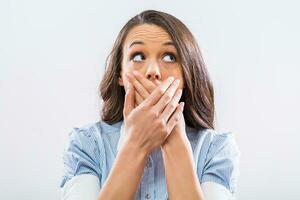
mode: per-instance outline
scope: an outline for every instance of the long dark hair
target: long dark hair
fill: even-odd
[[[152,10],[146,10],[135,16],[126,23],[119,33],[117,37],[112,50],[106,60],[105,73],[103,78],[99,86],[99,91],[103,101],[101,119],[107,123],[112,124],[123,120],[123,114],[124,98],[125,92],[124,87],[118,84],[118,79],[121,75],[122,51],[123,43],[129,31],[135,26],[145,24],[151,24],[156,25],[164,29],[170,36],[178,52],[181,62],[185,87],[184,87],[181,101],[185,102],[184,116],[186,124],[191,127],[198,129],[210,128],[214,130],[214,92],[212,84],[198,44],[190,31],[180,20],[173,16],[163,12]]]

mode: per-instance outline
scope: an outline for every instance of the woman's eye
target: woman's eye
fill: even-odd
[[[164,61],[167,62],[175,62],[176,61],[176,57],[172,54],[166,54],[163,58]]]
[[[143,60],[144,59],[146,58],[142,55],[144,54],[138,53],[136,54],[134,54],[131,59],[136,62],[139,62]]]

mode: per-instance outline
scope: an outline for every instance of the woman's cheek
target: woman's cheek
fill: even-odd
[[[135,71],[140,71],[142,69],[142,65],[140,64],[133,64],[131,67],[132,71],[137,70]]]

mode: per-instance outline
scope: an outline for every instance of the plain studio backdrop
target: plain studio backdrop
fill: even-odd
[[[242,200],[291,199],[300,199],[299,187],[300,149],[300,111],[299,104],[300,100],[299,55],[300,50],[299,5],[296,1],[240,1],[236,0],[220,1],[126,1],[113,1],[107,2],[70,0],[66,1],[56,0],[48,1],[26,0],[0,0],[0,7],[0,196],[0,200],[35,199],[51,200],[60,198],[59,186],[62,175],[62,153],[69,133],[73,127],[79,127],[99,120],[99,110],[101,106],[97,93],[97,88],[104,71],[105,60],[120,29],[134,15],[146,9],[156,9],[170,13],[182,20],[194,34],[201,48],[215,88],[216,112],[216,129],[221,132],[230,131],[234,133],[241,152],[240,175],[238,185],[237,198]]]

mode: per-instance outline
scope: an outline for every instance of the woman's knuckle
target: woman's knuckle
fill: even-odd
[[[153,109],[149,111],[151,118],[157,119],[158,117],[158,113]]]
[[[163,119],[161,118],[159,118],[157,124],[158,122],[158,125],[160,129],[164,129],[165,127],[165,123]]]
[[[159,88],[158,93],[161,97],[164,93],[164,92],[163,88]]]
[[[170,95],[166,95],[164,99],[164,103],[168,103],[171,99],[171,96]]]
[[[169,104],[170,109],[173,110],[176,108],[176,104],[174,103],[170,103],[172,104]]]
[[[174,121],[177,122],[179,121],[179,116],[177,115],[174,116]]]

